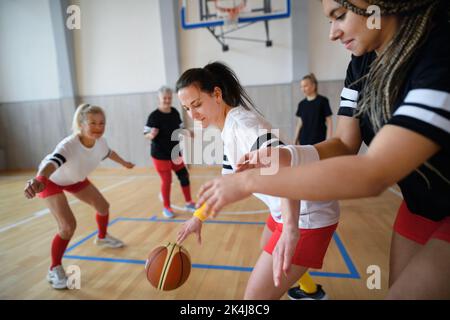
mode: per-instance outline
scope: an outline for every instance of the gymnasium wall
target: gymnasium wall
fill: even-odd
[[[74,32],[75,62],[80,96],[99,96],[151,92],[156,91],[166,80],[164,69],[164,53],[162,47],[162,38],[164,33],[161,29],[161,25],[158,0],[134,0],[130,1],[116,0],[77,0],[72,3],[80,6],[81,12],[81,29]]]
[[[330,41],[329,38],[330,28],[329,19],[324,16],[321,1],[309,1],[309,25],[308,32],[309,38],[308,42],[309,52],[309,67],[311,71],[315,73],[316,77],[321,81],[339,80],[345,78],[346,71],[351,55],[344,47],[339,40],[335,41]]]
[[[11,168],[30,168],[36,166],[47,150],[53,148],[60,139],[68,133],[70,119],[73,111],[67,108],[68,99],[60,100],[59,84],[55,45],[52,29],[52,25],[48,0],[1,0],[0,5],[0,169]]]
[[[113,149],[139,166],[152,166],[149,157],[149,143],[143,138],[142,130],[149,113],[157,107],[157,89],[167,82],[175,82],[168,72],[174,61],[168,58],[164,43],[168,38],[167,31],[161,18],[161,0],[135,0],[131,1],[111,0],[79,0],[65,1],[81,6],[81,30],[71,30],[73,45],[73,66],[76,82],[75,97],[65,97],[62,92],[56,59],[54,31],[51,24],[49,2],[55,0],[1,0],[0,7],[0,169],[24,169],[35,168],[43,157],[52,150],[61,139],[69,134],[72,116],[76,104],[81,101],[102,106],[107,114],[107,129],[105,135]],[[297,36],[307,44],[308,67],[318,76],[321,93],[329,97],[332,108],[336,112],[346,66],[350,56],[339,47],[335,48],[328,40],[328,22],[321,12],[320,1],[301,0],[304,7],[308,8],[308,21],[312,27],[302,32],[293,29],[291,19],[270,22],[270,31],[274,46],[267,49],[263,43],[230,42],[230,51],[222,52],[221,47],[211,35],[203,29],[186,31],[179,29],[178,42],[180,73],[188,68],[202,66],[212,60],[221,60],[230,65],[236,72],[260,111],[288,138],[292,139],[296,121],[295,112],[297,104],[303,97],[299,89],[299,75],[293,75],[293,62],[301,56],[291,47]],[[239,36],[264,38],[264,24],[255,24]],[[328,56],[321,57],[319,50],[333,53],[333,60]],[[106,160],[102,166],[116,166],[113,162]],[[178,108],[178,100],[174,95],[174,105]]]

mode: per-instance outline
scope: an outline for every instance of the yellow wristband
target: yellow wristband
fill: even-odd
[[[203,204],[203,205],[194,212],[193,216],[197,217],[199,220],[204,221],[207,219],[207,215],[204,214],[204,210],[205,210],[206,203]]]

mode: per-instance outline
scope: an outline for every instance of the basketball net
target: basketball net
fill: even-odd
[[[215,0],[214,2],[218,15],[224,18],[224,23],[226,27],[236,28],[238,24],[239,15],[241,11],[245,8],[247,4],[247,0]]]

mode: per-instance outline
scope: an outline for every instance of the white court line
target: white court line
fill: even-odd
[[[12,224],[0,228],[0,233],[2,233],[8,230],[27,223],[33,220],[48,214],[51,211],[47,208],[48,209],[43,209],[33,213],[31,217],[24,219]],[[135,179],[131,176],[130,178],[112,185],[111,185],[100,190],[101,192],[105,192],[110,190],[121,185],[129,182]],[[70,205],[80,202],[80,200],[76,199],[73,200],[69,202],[69,206]]]
[[[149,175],[101,175],[97,176],[93,175],[88,178],[99,179],[105,179],[118,178],[125,177],[139,179],[155,178],[159,178],[160,177],[156,174],[153,174]],[[3,180],[23,179],[26,180],[30,177],[26,176],[6,176],[4,177],[0,176],[0,181]],[[190,175],[192,174],[188,175],[193,178],[214,178],[221,177],[221,175],[220,174],[216,175]]]
[[[237,215],[256,214],[269,213],[271,212],[267,209],[265,209],[263,210],[243,211],[236,211],[232,212],[224,211],[220,211],[220,214],[223,215]],[[171,207],[177,210],[179,210],[187,212],[184,207],[183,207],[176,205],[171,204]],[[161,202],[163,201],[161,193],[159,193],[159,199]]]

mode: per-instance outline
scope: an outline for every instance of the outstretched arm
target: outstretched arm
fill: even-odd
[[[336,157],[307,165],[291,168],[280,168],[276,174],[270,175],[260,175],[258,170],[252,170],[216,179],[203,185],[200,190],[199,202],[207,202],[207,210],[219,211],[225,205],[242,199],[253,193],[260,193],[293,199],[321,201],[377,196],[388,187],[405,177],[439,151],[439,146],[434,142],[419,134],[404,128],[392,125],[387,125],[381,129],[372,142],[366,154],[362,155],[353,155]],[[331,150],[322,150],[324,155]],[[322,155],[318,146],[319,153],[322,160]]]
[[[118,163],[125,167],[129,169],[133,168],[135,166],[133,163],[126,161],[118,155],[115,151],[111,150],[111,151],[108,157],[109,158],[117,163]]]

